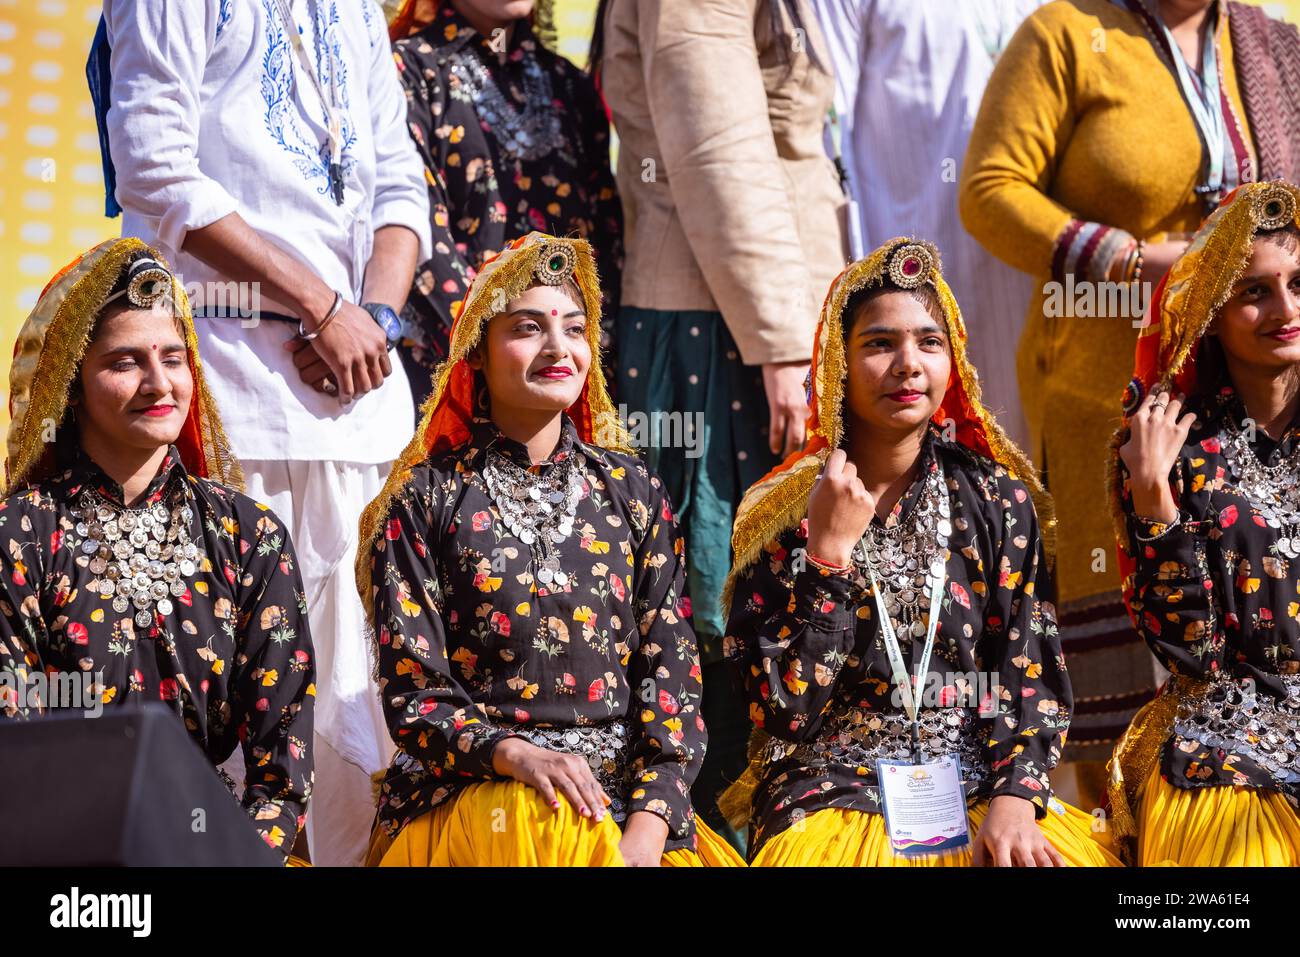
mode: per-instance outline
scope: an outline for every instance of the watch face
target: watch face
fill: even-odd
[[[398,341],[401,337],[401,329],[400,320],[395,310],[388,306],[384,305],[371,309],[372,314],[376,321],[384,331],[387,338],[391,341]]]

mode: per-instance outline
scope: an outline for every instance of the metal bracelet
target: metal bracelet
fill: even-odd
[[[334,301],[330,309],[322,321],[314,331],[307,332],[300,318],[298,326],[298,336],[308,342],[315,340],[325,328],[337,315],[341,310],[344,300],[342,294],[336,291]]]
[[[1134,536],[1137,541],[1144,543],[1150,543],[1161,539],[1176,529],[1183,526],[1186,513],[1181,509],[1172,521],[1167,522],[1142,516],[1134,515],[1134,522],[1149,526],[1159,525],[1164,527],[1158,533],[1147,536],[1134,530]]]

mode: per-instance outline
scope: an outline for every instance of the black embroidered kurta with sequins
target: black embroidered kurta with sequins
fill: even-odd
[[[192,512],[186,530],[203,555],[166,616],[153,609],[153,626],[137,626],[134,606],[117,613],[111,599],[88,587],[96,578],[83,545],[81,502],[87,489],[121,507],[122,488],[81,453],[66,472],[13,493],[0,506],[0,643],[0,718],[29,719],[60,702],[34,700],[41,686],[31,678],[39,672],[92,675],[90,691],[106,708],[137,701],[161,701],[174,710],[215,767],[242,747],[247,772],[242,802],[264,840],[287,855],[303,821],[313,779],[312,736],[314,661],[303,588],[285,526],[270,509],[222,485],[187,473],[174,447],[134,508],[186,499]]]
[[[1057,762],[1068,725],[1072,699],[1048,592],[1050,585],[1035,512],[1027,488],[1000,466],[942,438],[932,429],[924,445],[921,474],[899,501],[885,524],[892,527],[909,519],[928,472],[943,462],[952,522],[939,622],[922,710],[940,753],[955,753],[960,757],[969,798],[1014,795],[1030,800],[1041,818],[1051,797],[1048,773]],[[894,693],[892,673],[868,579],[861,566],[846,574],[830,573],[803,559],[808,534],[807,521],[779,536],[736,585],[725,641],[727,654],[741,668],[754,724],[775,739],[752,805],[757,846],[803,816],[830,807],[880,813],[874,761],[883,739],[901,740],[910,754],[910,725]],[[898,639],[909,673],[914,671],[925,640],[900,634]]]
[[[1252,499],[1242,487],[1241,467],[1251,463],[1232,449],[1232,432],[1240,432],[1255,463],[1265,466],[1291,465],[1284,470],[1294,479],[1300,454],[1300,418],[1276,441],[1257,428],[1251,441],[1245,408],[1230,388],[1217,395],[1188,402],[1198,418],[1171,474],[1180,520],[1170,526],[1134,515],[1127,480],[1122,492],[1131,552],[1136,561],[1129,604],[1138,627],[1154,653],[1173,674],[1192,680],[1210,678],[1214,690],[1208,702],[1194,702],[1182,710],[1162,754],[1162,772],[1172,785],[1183,788],[1222,785],[1272,787],[1300,799],[1300,623],[1300,558],[1287,554],[1300,529],[1277,521],[1267,502]],[[1220,698],[1229,696],[1228,726],[1235,710],[1240,727],[1222,734]]]
[[[419,267],[403,317],[408,357],[429,372],[445,357],[453,315],[485,257],[533,230],[589,240],[594,249],[604,292],[606,316],[616,312],[622,260],[622,212],[610,165],[609,123],[591,78],[537,41],[526,18],[515,22],[510,40],[482,36],[447,3],[442,3],[434,21],[422,31],[395,44],[400,76],[407,93],[409,124],[429,182],[435,255]],[[427,375],[412,384],[422,398],[430,388]]]
[[[701,674],[685,585],[685,552],[667,494],[638,458],[584,444],[565,415],[560,443],[533,474],[543,475],[578,455],[584,484],[570,536],[554,548],[568,580],[564,586],[540,584],[530,547],[510,532],[489,495],[482,471],[491,449],[522,468],[531,467],[526,446],[503,436],[489,420],[476,419],[468,443],[419,464],[390,508],[372,556],[381,697],[398,751],[382,785],[377,822],[390,835],[475,781],[497,779],[490,756],[499,741],[534,728],[592,728],[621,722],[627,729],[625,794],[626,812],[650,811],[669,823],[668,851],[693,845],[695,823],[688,792],[705,751],[705,728],[700,714]]]

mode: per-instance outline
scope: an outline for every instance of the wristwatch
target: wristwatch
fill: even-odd
[[[400,341],[402,337],[400,320],[396,311],[389,305],[382,303],[364,303],[361,308],[368,312],[383,331],[387,339],[389,350],[393,349]]]

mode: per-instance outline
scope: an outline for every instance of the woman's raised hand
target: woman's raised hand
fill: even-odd
[[[1119,448],[1119,454],[1129,473],[1129,483],[1135,513],[1145,517],[1172,523],[1178,517],[1178,509],[1169,486],[1169,475],[1196,420],[1194,413],[1182,414],[1182,399],[1160,389],[1154,389],[1129,420],[1129,439]]]
[[[830,454],[809,498],[808,513],[809,528],[807,549],[810,556],[829,564],[845,567],[850,564],[852,549],[865,532],[875,512],[875,501],[858,477],[856,467],[841,448]]]

